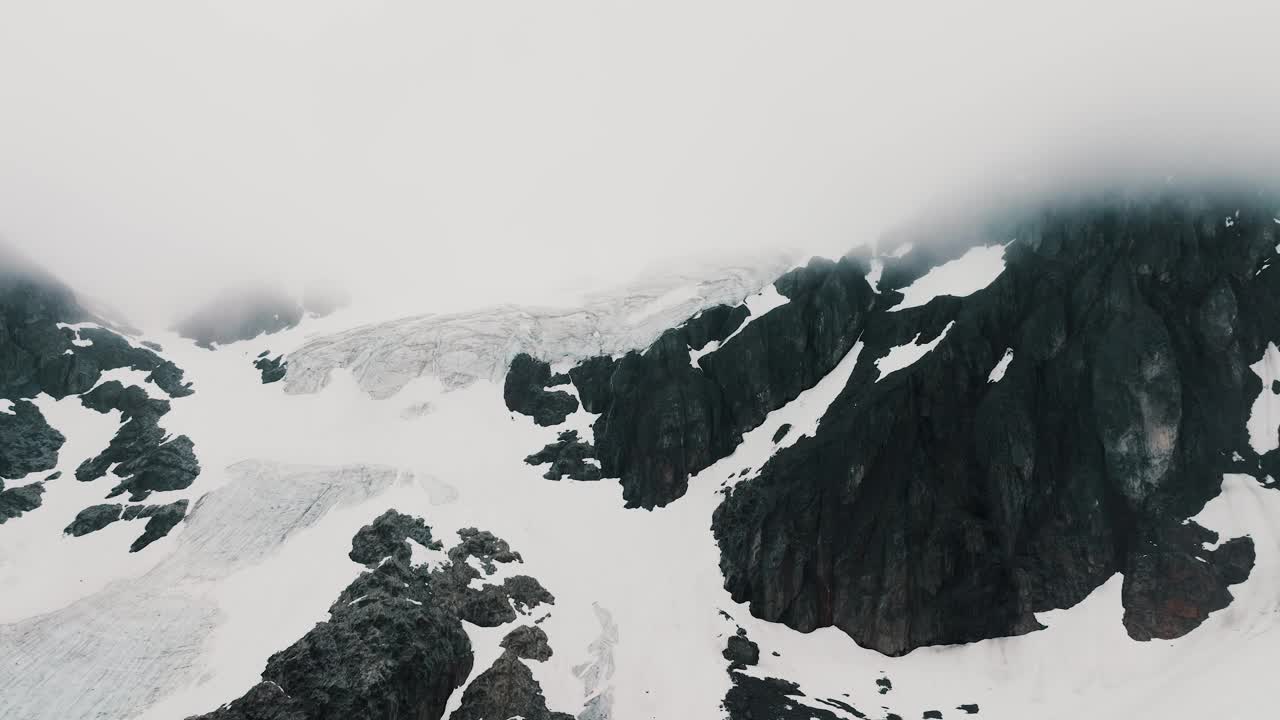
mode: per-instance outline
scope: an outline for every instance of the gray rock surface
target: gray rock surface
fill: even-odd
[[[20,479],[31,473],[46,471],[56,467],[58,454],[66,439],[63,434],[49,425],[37,406],[25,400],[13,402],[11,412],[0,412],[0,479]]]
[[[42,496],[45,489],[43,483],[38,482],[22,486],[11,487],[0,490],[0,524],[4,524],[8,520],[20,517],[25,513],[40,507],[43,500]]]

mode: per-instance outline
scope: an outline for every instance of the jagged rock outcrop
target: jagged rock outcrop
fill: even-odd
[[[182,382],[183,371],[148,348],[134,345],[108,328],[110,324],[82,308],[72,291],[58,280],[5,248],[0,248],[0,399],[15,400],[34,397],[43,391],[57,399],[89,391],[98,381],[103,371],[120,368],[129,368],[149,373],[148,380],[156,383],[173,398],[191,394],[190,386]]]
[[[827,374],[853,345],[875,294],[864,278],[868,268],[865,261],[851,257],[835,262],[820,259],[780,277],[773,286],[788,301],[754,318],[745,305],[712,307],[665,333],[643,352],[633,351],[617,360],[593,357],[569,371],[587,410],[602,413],[593,426],[595,446],[605,477],[620,477],[627,506],[652,508],[665,505],[686,493],[688,477],[731,453],[746,432]],[[528,372],[514,363],[507,382]],[[690,351],[710,350],[693,364]]]
[[[0,412],[0,479],[20,479],[29,474],[53,469],[57,464],[58,453],[66,439],[64,435],[49,425],[37,406],[25,400],[19,400],[13,403],[10,412]]]
[[[1214,550],[1204,550],[1204,544],[1218,542],[1218,535],[1191,522],[1185,524],[1167,525],[1147,530],[1138,538],[1130,552],[1124,572],[1126,580],[1123,588],[1124,624],[1130,636],[1139,640],[1178,638],[1191,631],[1206,619],[1210,613],[1226,607],[1233,598],[1227,586],[1240,583],[1247,579],[1254,564],[1255,554],[1252,539],[1245,537],[1228,540]]]
[[[386,557],[394,557],[398,562],[408,564],[413,554],[407,540],[412,540],[429,549],[442,550],[444,544],[432,538],[431,530],[422,519],[403,514],[393,509],[389,509],[372,523],[362,528],[353,538],[349,559],[367,566],[375,566]]]
[[[130,501],[143,501],[153,492],[183,489],[190,486],[200,472],[200,466],[194,452],[194,443],[185,435],[170,438],[159,424],[159,419],[170,411],[169,401],[150,398],[142,389],[135,386],[126,387],[117,381],[109,381],[100,385],[81,397],[82,404],[98,412],[105,413],[113,409],[120,410],[123,423],[105,450],[81,463],[75,473],[78,480],[88,482],[104,476],[109,470],[121,480],[108,494],[109,498],[128,492]]]
[[[259,370],[261,378],[262,384],[270,384],[282,380],[285,376],[287,372],[287,363],[282,355],[272,358],[268,357],[268,351],[263,351],[255,360],[253,364],[255,368]]]
[[[450,717],[454,720],[487,720],[491,718],[523,718],[527,720],[573,720],[573,715],[560,712],[553,712],[548,709],[541,689],[528,666],[509,651],[498,658],[491,666],[470,683],[464,692],[461,705]]]
[[[140,386],[124,387],[118,380],[99,384],[105,371],[126,368],[147,373],[146,379],[175,399],[193,394],[181,368],[157,355],[154,348],[134,343],[107,327],[108,323],[82,307],[72,291],[55,278],[4,248],[0,248],[0,400],[11,406],[8,412],[0,412],[0,477],[12,479],[56,467],[58,452],[67,438],[49,424],[29,398],[45,393],[57,399],[79,394],[84,405],[102,413],[120,409],[125,423],[105,451],[82,464],[75,475],[86,482],[103,476],[113,463],[119,463],[112,472],[122,479],[108,497],[129,491],[133,500],[141,500],[154,491],[187,488],[200,472],[191,440],[184,436],[169,439],[156,420],[170,409],[167,400],[151,400]],[[8,498],[9,510],[38,508],[43,487],[37,483]],[[175,513],[171,510],[152,520],[144,545],[168,532]]]
[[[730,663],[730,669],[739,669],[749,666],[758,665],[760,656],[759,646],[748,638],[745,629],[739,628],[736,634],[730,636],[727,640],[726,647],[722,654]]]
[[[64,533],[76,537],[80,537],[102,529],[121,519],[124,508],[122,504],[100,504],[88,507],[80,511],[72,522],[64,529]]]
[[[731,720],[756,720],[764,717],[773,720],[839,720],[843,717],[831,711],[815,707],[811,704],[799,702],[794,698],[805,697],[796,683],[772,677],[759,678],[738,672],[731,672],[732,685],[725,698],[723,707]],[[832,700],[814,700],[843,710],[859,718],[868,717],[846,703]]]
[[[521,717],[527,720],[570,720],[574,717],[566,713],[553,712],[548,709],[540,686],[523,660],[544,662],[553,655],[545,632],[535,626],[523,626],[510,632],[500,643],[505,652],[485,671],[469,684],[464,692],[460,706],[451,717],[461,720],[484,720],[488,718],[504,718]]]
[[[201,347],[209,348],[249,339],[295,327],[303,318],[304,310],[299,301],[285,292],[271,286],[255,286],[229,289],[223,292],[207,304],[197,309],[176,324],[174,328],[181,336],[192,340]]]
[[[137,552],[159,539],[164,537],[180,522],[184,519],[188,506],[188,500],[183,499],[164,505],[152,505],[140,508],[136,506],[127,507],[121,518],[127,520],[144,518],[148,520],[144,528],[144,532],[130,545],[130,552]]]
[[[566,391],[547,391],[552,382],[552,375],[549,363],[539,361],[522,352],[513,359],[504,386],[504,399],[509,410],[530,416],[538,425],[551,426],[563,423],[567,417],[578,409],[578,401]]]
[[[550,463],[550,467],[542,477],[551,480],[559,480],[567,475],[570,479],[581,481],[595,481],[601,478],[600,466],[595,458],[595,449],[591,444],[580,440],[577,430],[568,430],[560,433],[556,442],[548,444],[540,451],[525,458],[526,463],[534,466]]]
[[[1280,335],[1280,272],[1277,254],[1276,200],[1255,194],[1188,191],[1155,196],[1113,198],[984,219],[978,236],[1005,243],[1005,269],[988,287],[964,298],[941,296],[921,306],[890,313],[905,285],[925,272],[940,251],[957,257],[963,249],[918,238],[917,247],[943,248],[925,263],[912,251],[886,263],[874,309],[851,322],[865,346],[848,384],[828,409],[815,436],[801,438],[732,492],[713,518],[727,588],[757,616],[805,631],[834,624],[865,646],[896,656],[923,645],[960,643],[1036,630],[1035,612],[1071,606],[1116,572],[1125,573],[1126,627],[1135,639],[1183,635],[1230,599],[1225,587],[1246,577],[1253,558],[1249,538],[1230,540],[1211,553],[1197,549],[1193,531],[1177,527],[1218,492],[1224,471],[1261,472],[1275,454],[1252,451],[1244,424],[1261,383],[1248,369]],[[911,366],[883,377],[876,362],[911,340],[938,344]],[[1013,354],[998,382],[991,373],[1010,348]]]
[[[354,535],[350,557],[368,568],[341,593],[330,609],[330,615],[291,647],[270,657],[261,682],[242,697],[200,719],[205,720],[335,720],[360,717],[375,720],[440,720],[451,695],[468,679],[474,661],[470,641],[462,624],[472,603],[501,601],[510,612],[510,621],[525,604],[555,601],[534,579],[520,575],[476,591],[469,584],[481,574],[468,562],[475,559],[488,574],[496,572],[496,563],[521,562],[503,539],[473,528],[459,530],[460,542],[446,553],[450,561],[437,568],[411,564],[410,539],[432,549],[441,548],[424,521],[390,509]],[[507,635],[504,656],[515,665],[497,663],[468,686],[461,708],[451,717],[498,717],[486,714],[495,707],[524,709],[526,718],[568,718],[547,713],[540,688],[518,656],[550,656],[544,633],[523,628]]]
[[[579,398],[584,409],[593,414],[599,414],[604,412],[610,400],[610,382],[618,361],[608,356],[597,356],[585,360],[571,368],[568,374],[579,393]]]
[[[32,483],[24,486],[5,488],[3,482],[0,480],[0,525],[10,519],[17,518],[29,511],[36,509],[42,504],[44,488],[43,482]]]
[[[550,658],[553,654],[548,642],[547,634],[540,627],[529,625],[525,625],[517,628],[506,635],[500,643],[500,647],[511,652],[517,657],[523,659],[535,660],[541,662]]]
[[[128,521],[138,519],[148,519],[143,533],[132,544],[129,552],[136,552],[165,536],[185,517],[189,501],[185,499],[164,505],[144,505],[102,504],[91,506],[79,512],[74,520],[64,529],[64,533],[76,538],[100,530],[117,521]]]

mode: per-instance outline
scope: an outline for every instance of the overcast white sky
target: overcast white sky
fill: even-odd
[[[1049,169],[1056,157],[1088,158],[1114,147],[1206,152],[1274,147],[1280,126],[1280,7],[1262,1],[955,2],[498,2],[373,1],[0,0],[0,234],[80,288],[114,303],[140,322],[154,322],[242,274],[295,279],[328,274],[405,312],[487,301],[539,299],[551,285],[607,284],[686,254],[788,247],[831,253],[866,240],[886,224],[926,209],[935,192],[1014,168]]]

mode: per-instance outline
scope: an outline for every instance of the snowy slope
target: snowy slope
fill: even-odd
[[[719,281],[686,281],[598,298],[579,311],[548,311],[508,308],[442,317],[415,318],[318,336],[314,332],[341,328],[343,315],[209,353],[170,335],[156,337],[195,383],[196,395],[175,401],[165,426],[196,438],[204,473],[183,495],[194,500],[189,519],[143,554],[124,552],[136,531],[118,526],[78,539],[60,535],[70,515],[101,492],[100,484],[53,483],[41,511],[0,530],[0,655],[0,717],[24,720],[99,718],[167,719],[209,711],[252,687],[268,656],[303,635],[362,567],[346,558],[352,533],[388,508],[423,517],[441,538],[470,525],[493,531],[524,556],[522,571],[538,578],[557,598],[543,623],[556,655],[532,668],[552,707],[583,719],[718,718],[729,681],[721,651],[737,625],[762,647],[762,661],[750,674],[791,679],[811,698],[840,698],[873,717],[919,717],[929,709],[960,718],[959,705],[977,703],[982,718],[1252,717],[1252,709],[1269,706],[1269,677],[1280,642],[1280,496],[1245,476],[1231,476],[1197,520],[1227,537],[1248,533],[1257,544],[1257,565],[1247,582],[1231,589],[1237,600],[1181,641],[1132,642],[1120,624],[1119,576],[1072,609],[1040,615],[1046,631],[963,646],[920,649],[895,659],[859,647],[834,627],[805,634],[755,619],[725,593],[709,519],[723,491],[782,447],[813,431],[862,358],[859,344],[822,382],[767,418],[732,454],[692,478],[687,496],[659,511],[625,510],[616,482],[550,482],[521,460],[565,428],[543,428],[504,407],[500,380],[510,357],[522,350],[559,362],[642,347],[662,330],[712,303],[743,301],[780,271],[772,266],[731,273]],[[69,470],[104,444],[117,423],[74,402],[39,399],[53,425],[70,429],[58,469]],[[287,383],[263,386],[249,361],[266,348],[290,354]],[[488,666],[506,629],[468,628],[477,653],[473,677]],[[881,376],[919,360],[942,340],[909,344],[881,361]],[[566,426],[587,433],[593,416],[580,408]],[[932,295],[975,291],[934,285]],[[893,689],[882,695],[875,681],[888,677]],[[777,444],[773,438],[784,423],[793,427]],[[1257,424],[1272,417],[1269,406],[1258,411]]]

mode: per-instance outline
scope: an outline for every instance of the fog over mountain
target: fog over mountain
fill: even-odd
[[[982,3],[972,8],[830,2],[498,2],[125,0],[10,4],[0,13],[0,710],[2,720],[1027,720],[1269,717],[1280,638],[1280,107],[1274,60],[1280,9],[1260,2]]]
[[[886,225],[918,215],[934,198],[990,181],[1016,184],[1072,162],[1150,157],[1239,165],[1276,149],[1270,130],[1280,124],[1272,48],[1280,11],[1266,2],[1154,2],[874,7],[844,2],[550,3],[377,3],[324,0],[207,4],[128,0],[121,2],[10,3],[0,28],[0,236],[141,323],[156,327],[242,281],[303,284],[315,277],[338,277],[355,295],[394,311],[449,309],[502,300],[564,300],[583,287],[603,287],[692,253],[720,256],[780,247],[834,255],[873,238]]]

